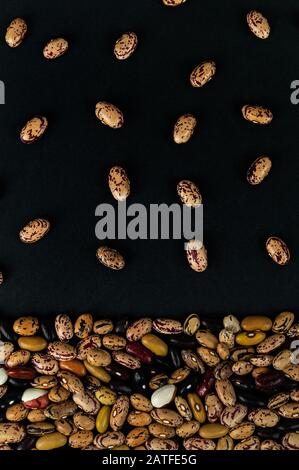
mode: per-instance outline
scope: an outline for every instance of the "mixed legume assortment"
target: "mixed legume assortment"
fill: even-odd
[[[299,324],[293,312],[284,311],[273,320],[266,316],[249,316],[240,321],[233,315],[225,316],[222,320],[202,319],[196,314],[191,314],[183,321],[166,318],[152,319],[148,317],[131,320],[125,318],[115,323],[108,319],[94,319],[90,312],[73,319],[68,314],[59,314],[53,321],[27,316],[11,321],[3,319],[0,323],[0,450],[51,450],[60,448],[90,450],[199,450],[299,450],[299,353],[294,340],[299,337]]]

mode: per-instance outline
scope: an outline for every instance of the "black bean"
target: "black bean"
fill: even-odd
[[[233,385],[237,388],[243,390],[254,390],[255,388],[255,383],[254,379],[250,376],[231,376],[230,379]]]
[[[53,320],[46,318],[42,318],[40,322],[40,329],[43,335],[48,342],[52,342],[58,340],[55,327]]]
[[[126,331],[131,322],[133,321],[126,317],[116,322],[115,327],[115,332],[118,336],[119,335],[125,336]]]
[[[0,399],[0,410],[6,409],[8,406],[12,405],[21,401],[21,399],[23,391],[22,389],[14,388],[9,388],[9,389],[5,395],[5,396]]]
[[[16,379],[11,377],[10,376],[7,382],[10,386],[15,387],[19,389],[24,390],[31,387],[31,381],[27,380],[20,379]]]
[[[108,371],[111,376],[124,381],[128,381],[130,378],[130,374],[129,370],[114,362],[104,368]]]
[[[177,395],[179,396],[183,396],[187,394],[188,393],[195,391],[201,379],[201,375],[200,374],[191,372],[187,378],[183,381],[177,384]]]
[[[143,370],[148,374],[151,376],[157,375],[160,374],[169,374],[169,367],[163,367],[163,364],[160,363],[159,365],[157,364],[152,364],[149,366],[147,366],[143,367]],[[173,372],[173,369],[172,370]]]
[[[0,331],[2,340],[4,340],[12,342],[16,342],[18,338],[18,336],[13,330],[13,321],[8,319],[2,319],[0,325]]]
[[[177,334],[179,335],[174,335],[169,338],[169,343],[174,346],[176,346],[182,349],[186,349],[193,348],[197,346],[197,342],[195,338],[191,336],[189,336],[185,334]]]
[[[173,367],[176,369],[180,368],[182,365],[182,360],[180,350],[172,346],[169,349],[169,354],[171,359],[172,365],[172,369]]]
[[[266,428],[256,427],[255,433],[261,440],[265,440],[272,439],[276,441],[279,441],[281,438],[283,433],[279,431],[277,427],[273,429],[274,428]]]
[[[29,450],[35,447],[36,440],[37,440],[35,436],[33,436],[27,435],[21,442],[16,445],[15,450],[26,451],[24,450]]]
[[[154,356],[154,360],[153,362],[159,366],[161,371],[163,368],[163,372],[167,372],[168,373],[173,371],[173,365],[172,365],[170,357],[165,358],[163,357]]]
[[[3,411],[0,407],[0,423],[2,423],[6,421],[5,410],[4,408]]]
[[[291,391],[298,388],[299,387],[298,382],[296,382],[292,380],[285,376],[284,379],[283,383],[281,385],[281,389],[285,390],[286,391]]]
[[[116,380],[111,380],[109,383],[109,388],[114,391],[121,394],[132,394],[133,392],[132,386],[128,383]]]
[[[223,326],[222,319],[209,317],[210,318],[205,318],[201,320],[201,326],[203,329],[214,330],[219,330],[223,329]]]
[[[276,425],[277,429],[285,433],[292,432],[298,432],[299,430],[299,423],[298,419],[295,419],[281,418],[277,426]]]
[[[263,395],[256,393],[252,391],[242,390],[238,390],[237,393],[237,401],[238,401],[243,404],[248,406],[250,408],[267,407],[268,399],[268,398],[263,396]]]
[[[149,394],[151,393],[149,385],[149,375],[143,370],[136,370],[133,374],[133,382],[134,390],[144,393],[148,393]]]

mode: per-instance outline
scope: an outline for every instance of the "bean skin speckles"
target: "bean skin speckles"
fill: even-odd
[[[9,47],[14,48],[18,47],[22,42],[27,32],[27,25],[26,23],[23,19],[19,18],[15,18],[10,24],[7,29],[5,37],[6,42]]]
[[[96,104],[95,112],[96,116],[101,122],[102,124],[106,125],[111,128],[117,129],[123,126],[124,122],[124,117],[122,112],[114,105],[105,101],[101,101]]]
[[[176,122],[174,128],[173,132],[173,136],[174,142],[178,144],[182,144],[188,142],[193,134],[194,130],[196,126],[197,122],[196,118],[193,115],[189,114],[185,114],[181,116],[180,116]]]
[[[268,20],[262,14],[262,13],[255,10],[251,10],[247,15],[247,22],[250,29],[253,34],[260,39],[266,39],[269,37],[270,33],[270,26]]]
[[[38,116],[34,117],[28,121],[22,129],[20,133],[20,138],[22,143],[26,144],[30,144],[34,142],[40,138],[44,133],[46,130],[48,126],[48,121],[46,117]]]
[[[184,4],[187,0],[163,0],[163,3],[165,6],[174,7]]]
[[[207,252],[205,248],[202,243],[196,240],[191,240],[187,243],[186,248],[186,254],[188,262],[190,266],[193,270],[197,272],[201,272],[205,271],[208,267],[208,263]]]
[[[44,47],[43,54],[46,59],[48,59],[52,60],[57,58],[60,57],[65,54],[68,49],[68,41],[62,38],[55,38],[57,39],[53,39]]]
[[[203,86],[207,83],[212,79],[216,72],[216,65],[214,61],[205,61],[195,67],[190,76],[190,81],[192,86],[197,88]]]
[[[195,208],[202,204],[202,197],[198,187],[197,186],[194,182],[187,180],[183,180],[178,183],[177,187],[177,191],[180,198],[183,204],[184,204],[188,207],[193,207]]]
[[[137,35],[133,32],[125,32],[116,42],[114,48],[114,53],[115,57],[119,60],[125,60],[127,59],[133,54],[137,47],[138,41]]]
[[[279,238],[277,237],[269,237],[266,242],[266,249],[269,255],[273,261],[277,264],[281,266],[283,266],[289,263],[290,259],[290,253],[288,248],[285,242]]]
[[[244,105],[242,108],[242,114],[245,120],[246,120],[255,124],[264,125],[270,124],[272,122],[273,116],[272,111],[262,106],[256,105]]]
[[[259,157],[252,163],[247,172],[247,181],[252,185],[257,185],[263,182],[264,179],[266,178],[270,171],[272,166],[272,163],[270,158],[266,156],[261,156],[263,157]]]
[[[105,266],[113,270],[120,270],[124,268],[125,266],[125,261],[123,257],[117,250],[104,246],[102,246],[97,250],[96,255],[97,259]]]
[[[50,222],[45,219],[36,219],[32,221],[31,221],[20,231],[19,236],[20,240],[24,243],[28,244],[37,242],[41,239],[47,234],[50,229]]]
[[[130,181],[124,169],[119,166],[114,166],[116,167],[111,168],[108,177],[108,182],[110,190],[114,198],[119,201],[123,201],[129,196],[130,192]]]

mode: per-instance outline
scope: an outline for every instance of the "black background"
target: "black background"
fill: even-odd
[[[5,315],[38,314],[91,311],[100,316],[121,316],[125,314],[178,316],[193,312],[210,315],[263,313],[273,314],[283,309],[296,309],[299,271],[298,239],[299,107],[290,103],[290,82],[299,78],[299,6],[297,0],[247,0],[211,1],[189,0],[179,8],[166,8],[160,0],[43,0],[1,0],[0,78],[6,84],[6,104],[0,107],[0,267],[6,278],[0,289],[0,311]],[[127,267],[118,273],[106,269],[96,260],[95,252],[100,243],[95,236],[95,208],[99,203],[114,202],[107,185],[107,173],[114,164],[124,165],[131,180],[132,192],[128,203],[177,203],[176,184],[180,179],[191,179],[198,183],[204,199],[204,240],[209,254],[209,269],[203,274],[194,273],[187,265],[182,241],[116,241],[109,244],[125,254]],[[40,243],[26,246],[18,240],[19,229],[34,217],[47,217],[51,222],[53,230]],[[100,100],[110,101],[123,109],[126,124],[118,131],[99,124],[94,114],[95,103]],[[49,121],[49,129],[41,140],[28,147],[19,141],[19,132],[24,123],[33,115],[46,115]],[[172,142],[172,128],[177,117],[187,111],[198,116],[198,127],[189,144],[178,146]],[[250,163],[261,154],[268,154],[273,159],[273,170],[260,187],[250,187],[246,181],[246,171]],[[280,236],[287,242],[292,254],[291,263],[285,267],[276,266],[264,251],[265,240],[270,235]],[[275,114],[271,126],[255,126],[241,119],[240,107],[247,103],[268,105]],[[257,7],[268,17],[272,27],[270,38],[264,42],[251,34],[246,23],[246,12]],[[206,59],[216,60],[217,72],[214,80],[201,89],[191,88],[188,75],[196,65]],[[135,31],[139,39],[138,49],[128,61],[120,62],[113,57],[113,46],[116,39],[127,30]],[[28,35],[21,46],[13,51],[4,42],[5,27],[18,15],[28,22]],[[48,39],[65,36],[71,44],[68,53],[56,61],[46,61],[41,53]]]

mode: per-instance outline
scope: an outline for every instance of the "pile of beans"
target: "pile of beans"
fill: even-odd
[[[273,321],[267,316],[247,316],[241,322],[232,314],[220,320],[199,318],[198,314],[190,314],[185,320],[140,318],[136,320],[123,319],[114,323],[108,319],[96,319],[88,312],[74,319],[66,314],[58,314],[55,319],[40,319],[30,316],[0,322],[0,450],[49,450],[61,448],[91,450],[204,450],[299,450],[299,356],[296,346],[299,335],[299,324],[292,312],[282,312]]]

